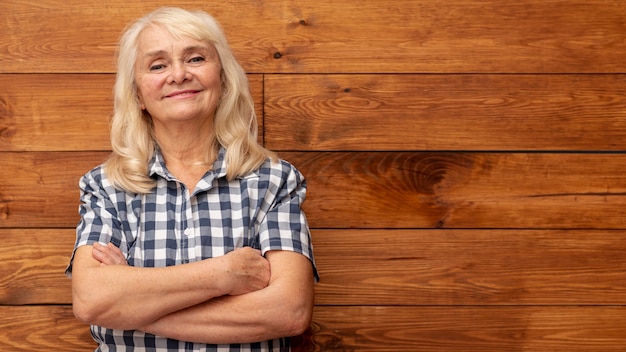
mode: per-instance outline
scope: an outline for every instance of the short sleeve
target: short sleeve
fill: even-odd
[[[313,266],[315,278],[319,279],[313,254],[313,249],[310,230],[302,205],[306,198],[306,181],[301,173],[291,165],[283,160],[273,166],[269,175],[269,193],[272,198],[271,205],[259,227],[259,239],[262,253],[272,250],[285,250],[300,253],[309,259]]]
[[[115,194],[114,188],[105,184],[104,180],[103,168],[99,167],[92,170],[81,178],[79,183],[80,195],[80,200],[79,211],[80,219],[76,229],[76,241],[70,262],[65,272],[68,277],[71,277],[73,259],[76,249],[85,245],[92,245],[97,242],[104,244],[111,242],[115,245],[121,248],[123,252],[125,248],[121,245],[123,236],[122,225],[119,215],[118,204],[110,197],[111,193]]]

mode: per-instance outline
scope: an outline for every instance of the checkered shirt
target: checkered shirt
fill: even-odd
[[[286,161],[266,162],[254,172],[229,182],[225,177],[224,149],[221,150],[212,170],[203,177],[191,193],[169,173],[158,148],[149,166],[150,174],[158,183],[153,192],[146,194],[133,194],[114,188],[101,165],[84,175],[80,182],[81,196],[80,215],[75,248],[99,242],[104,244],[111,242],[120,248],[132,267],[163,267],[193,262],[224,255],[236,248],[247,246],[258,248],[264,253],[270,250],[286,250],[301,253],[312,261],[317,279],[308,224],[301,207],[306,195],[306,183],[301,173]],[[288,338],[249,344],[227,345],[211,345],[192,343],[159,337],[139,331],[123,331],[92,325],[90,333],[99,346],[95,351],[206,351],[225,352],[266,351],[290,351]],[[71,277],[72,264],[71,260],[65,273]]]

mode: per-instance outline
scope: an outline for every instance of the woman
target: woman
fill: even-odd
[[[80,181],[81,203],[76,245],[67,273],[72,279],[74,313],[79,320],[90,324],[99,351],[288,351],[288,337],[300,334],[309,326],[313,307],[313,285],[317,277],[307,221],[301,207],[306,194],[304,177],[292,166],[258,144],[254,108],[245,73],[233,56],[218,23],[205,12],[191,12],[176,8],[161,8],[131,24],[120,39],[111,139],[113,152],[106,162],[87,173]]]

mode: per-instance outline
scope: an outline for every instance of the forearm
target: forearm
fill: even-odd
[[[261,290],[238,296],[224,296],[168,315],[141,329],[149,333],[180,340],[215,344],[226,343],[240,343],[257,342],[282,337],[299,335],[309,326],[313,307],[313,278],[310,261],[298,254],[290,253],[282,264],[279,259],[268,258],[272,264],[273,279],[268,287]],[[280,272],[277,267],[289,268]]]
[[[216,344],[229,343],[246,343],[263,341],[281,337],[298,335],[307,327],[310,320],[310,315],[308,307],[292,307],[287,304],[280,304],[279,299],[267,299],[272,293],[259,291],[239,296],[224,296],[166,316],[141,329],[147,332],[179,340]]]
[[[92,324],[121,329],[136,329],[151,323],[167,314],[184,309],[223,295],[240,295],[267,287],[270,277],[269,262],[260,255],[260,251],[247,247],[239,248],[220,257],[212,258],[193,263],[162,268],[136,268],[127,266],[124,257],[119,248],[109,245],[95,245],[94,247],[86,246],[77,249],[74,258],[74,267],[72,280],[74,311],[79,320]]]
[[[224,288],[220,286],[221,278],[224,274],[220,272],[220,264],[209,266],[201,262],[164,268],[139,268],[122,265],[100,265],[100,263],[90,261],[86,254],[77,252],[75,267],[72,278],[74,311],[77,318],[87,323],[121,329],[134,329],[148,324],[165,315],[200,303],[226,293]],[[79,251],[88,251],[91,258],[90,247],[79,248]]]

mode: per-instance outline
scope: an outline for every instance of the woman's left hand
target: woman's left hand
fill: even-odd
[[[125,257],[120,249],[111,243],[108,243],[106,246],[99,243],[94,243],[92,253],[93,258],[100,262],[101,266],[106,265],[128,265]]]

